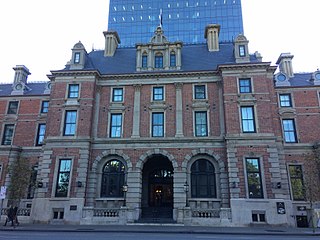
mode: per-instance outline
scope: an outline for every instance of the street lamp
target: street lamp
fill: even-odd
[[[128,185],[123,185],[122,190],[124,194],[124,198],[123,207],[127,206],[126,205],[126,194],[128,190]]]
[[[184,190],[186,194],[186,207],[189,207],[188,194],[189,190],[189,186],[187,180],[184,185]]]

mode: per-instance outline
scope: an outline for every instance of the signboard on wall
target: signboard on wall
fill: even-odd
[[[5,199],[6,197],[6,186],[1,186],[0,191],[0,199]]]
[[[277,202],[277,213],[280,214],[285,214],[286,212],[285,207],[285,203],[283,202]]]

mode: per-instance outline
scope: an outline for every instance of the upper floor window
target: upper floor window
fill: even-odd
[[[200,112],[195,112],[195,136],[200,137],[208,136],[207,118],[207,112],[205,111],[198,111]]]
[[[164,89],[161,85],[160,87],[156,86],[158,87],[153,87],[153,101],[163,101],[164,99]]]
[[[239,56],[241,57],[245,57],[246,55],[245,45],[239,45]]]
[[[121,161],[117,160],[112,160],[107,162],[103,168],[102,172],[101,191],[101,197],[123,197],[123,188],[125,181],[125,167],[123,163]]]
[[[279,95],[280,107],[292,107],[291,95],[289,94],[281,94]]]
[[[43,141],[45,136],[46,124],[41,123],[41,124],[38,125],[38,129],[36,141],[36,145],[39,146],[43,144]]]
[[[155,56],[155,68],[163,68],[163,55],[161,53],[157,53]]]
[[[251,93],[252,91],[251,83],[251,79],[245,78],[247,79],[239,79],[239,92],[242,93]]]
[[[242,131],[245,133],[252,133],[256,132],[255,122],[254,115],[254,108],[251,106],[247,106],[249,107],[241,107],[241,115]]]
[[[10,101],[9,104],[7,112],[7,114],[17,114],[18,110],[18,103],[20,102],[16,101]]]
[[[69,84],[68,91],[68,98],[78,98],[79,96],[79,84]]]
[[[194,99],[206,99],[206,90],[205,85],[195,85],[194,88]]]
[[[202,159],[194,162],[191,167],[191,197],[196,198],[216,198],[216,186],[215,169],[212,163],[211,164],[208,160]]]
[[[41,113],[47,113],[48,111],[49,105],[49,101],[42,101],[41,106]]]
[[[147,68],[148,57],[146,53],[145,52],[142,56],[142,68]]]
[[[69,186],[70,180],[71,166],[72,160],[70,159],[61,159],[59,163],[59,165],[57,177],[57,183],[56,188],[55,197],[67,197],[68,195]]]
[[[10,145],[12,144],[14,128],[14,124],[7,124],[4,126],[4,130],[2,140],[2,145]]]
[[[258,158],[247,158],[246,161],[246,165],[247,181],[249,198],[263,198],[263,191],[262,182],[260,165],[259,160]]]
[[[173,50],[170,54],[170,67],[175,67],[176,65],[176,55],[174,51]]]
[[[291,187],[292,196],[293,200],[298,201],[302,201],[306,199],[304,182],[303,179],[303,175],[302,166],[300,165],[289,165],[289,171]]]
[[[112,97],[112,101],[115,102],[122,102],[123,100],[123,88],[113,88]]]
[[[152,113],[152,137],[163,137],[164,135],[164,113],[160,112],[161,113],[157,112],[158,113]]]
[[[110,137],[113,138],[119,138],[121,137],[122,129],[122,115],[121,113],[117,113],[115,114],[111,114],[110,131]]]
[[[74,62],[75,64],[79,64],[80,62],[80,52],[75,52],[74,57]]]
[[[75,110],[70,110],[66,111],[64,127],[64,136],[74,136],[76,132],[76,127],[77,115],[77,111]]]
[[[297,142],[297,138],[295,126],[295,123],[293,119],[283,119],[282,121],[284,137],[284,141],[287,143],[295,143]]]

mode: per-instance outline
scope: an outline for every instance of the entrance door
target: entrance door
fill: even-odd
[[[173,168],[171,162],[165,157],[160,155],[156,155],[149,159],[145,164],[143,170],[142,208],[142,218],[147,219],[150,221],[154,221],[154,219],[172,219],[173,203]]]

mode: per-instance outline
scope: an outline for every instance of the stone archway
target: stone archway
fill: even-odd
[[[164,219],[172,219],[173,215],[173,179],[174,169],[171,161],[167,157],[160,154],[155,154],[148,157],[143,166],[142,173],[142,190],[141,209],[142,211],[141,218],[147,221],[160,221]]]

